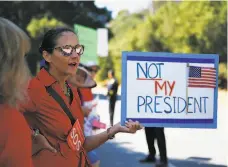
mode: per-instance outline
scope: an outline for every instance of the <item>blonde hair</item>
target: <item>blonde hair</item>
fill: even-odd
[[[0,104],[8,104],[14,107],[17,107],[17,104],[25,100],[27,90],[27,86],[30,78],[30,73],[25,59],[25,55],[30,49],[30,42],[29,38],[24,31],[20,29],[20,28],[10,21],[1,17],[0,18]]]

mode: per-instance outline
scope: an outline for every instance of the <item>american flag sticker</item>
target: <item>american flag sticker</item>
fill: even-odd
[[[203,67],[189,66],[189,72],[188,83],[188,87],[208,88],[215,88],[216,86],[216,70],[215,68],[207,67]]]

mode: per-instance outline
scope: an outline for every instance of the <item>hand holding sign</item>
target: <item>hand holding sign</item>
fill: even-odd
[[[123,126],[119,123],[114,125],[113,127],[113,131],[117,133],[119,132],[128,133],[132,133],[132,134],[136,133],[136,131],[140,130],[144,127],[137,121],[133,122],[134,121],[130,120],[125,122],[125,126]]]

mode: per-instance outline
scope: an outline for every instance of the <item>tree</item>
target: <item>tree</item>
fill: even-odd
[[[107,80],[108,72],[110,69],[113,69],[113,61],[110,55],[106,57],[99,57],[100,70],[98,72],[97,79],[100,81],[104,81],[106,78]]]
[[[183,1],[178,3],[174,2],[165,2],[159,6],[154,14],[130,14],[125,11],[121,13],[116,19],[111,22],[110,27],[114,35],[110,42],[110,53],[114,63],[114,67],[119,70],[118,76],[121,76],[120,64],[121,60],[121,51],[142,51],[163,52],[186,53],[215,53],[220,55],[220,62],[227,62],[227,18],[227,7],[225,1],[217,2],[219,1],[201,1],[195,2],[187,1]],[[225,85],[224,82],[225,81],[224,77],[227,70],[224,65],[220,67],[222,70],[222,74],[220,74],[220,86]],[[131,23],[128,19],[133,20]]]
[[[28,24],[32,18],[41,18],[45,16],[52,17],[56,18],[57,20],[61,21],[66,24],[71,26],[76,23],[93,28],[104,27],[107,22],[111,20],[111,13],[105,8],[97,8],[93,1],[54,1],[56,2],[48,1],[29,1],[31,2],[25,1],[0,1],[0,15],[12,21],[18,25],[25,30]]]
[[[113,62],[113,67],[109,67],[112,68],[116,71],[116,76],[120,81],[121,77],[121,57],[122,51],[128,51],[137,49],[135,43],[136,45],[135,30],[135,29],[139,23],[140,25],[144,19],[146,11],[141,12],[143,13],[135,14],[131,14],[126,10],[124,10],[119,12],[117,17],[109,23],[109,27],[112,34],[113,34],[113,38],[109,41],[109,55],[110,55]]]
[[[27,26],[26,30],[27,30],[29,34],[32,38],[36,38],[40,36],[41,34],[43,35],[46,31],[46,29],[49,29],[54,28],[60,26],[64,26],[64,23],[54,18],[53,18],[44,17],[40,19],[34,18],[33,18]]]
[[[226,53],[227,47],[227,35],[226,31],[227,25],[226,21],[227,15],[227,11],[226,2],[221,2],[215,1],[211,2],[207,1],[192,2],[188,1],[189,2],[183,2],[178,5],[173,3],[168,3],[163,6],[159,9],[155,15],[154,20],[160,23],[158,29],[162,43],[167,47],[173,52],[188,53],[219,53],[221,61],[227,61]]]
[[[54,1],[56,2],[48,1],[10,1],[0,1],[0,16],[9,19],[15,23],[25,31],[29,30],[29,34],[32,38],[32,48],[30,53],[27,59],[31,71],[35,76],[37,67],[37,63],[40,59],[40,54],[38,53],[38,49],[40,42],[39,35],[46,31],[46,29],[60,25],[59,23],[72,27],[75,24],[79,24],[93,28],[100,28],[105,27],[105,24],[110,21],[111,17],[111,12],[104,8],[97,8],[93,1]]]

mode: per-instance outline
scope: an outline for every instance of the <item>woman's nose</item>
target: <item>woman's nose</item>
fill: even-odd
[[[71,55],[72,58],[79,57],[81,56],[77,53],[75,52],[77,51],[73,51]]]

